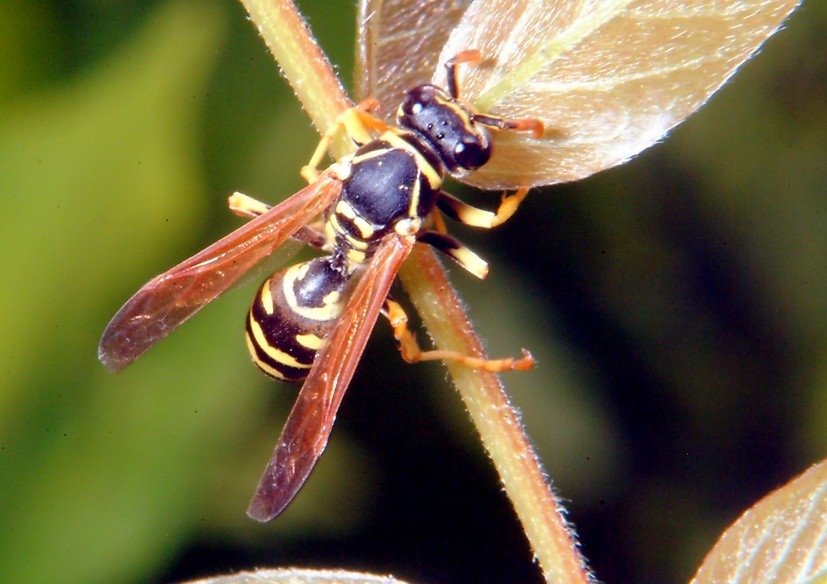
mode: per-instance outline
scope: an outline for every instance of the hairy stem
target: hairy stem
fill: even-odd
[[[591,579],[562,512],[562,506],[545,479],[542,469],[498,375],[448,363],[449,371],[487,450],[493,461],[548,582],[579,583],[587,582]],[[330,65],[290,0],[241,0],[295,92],[320,132],[327,130],[339,114],[351,105]],[[401,280],[422,318],[436,345],[441,348],[483,357],[483,349],[443,269],[430,248],[418,245],[400,272]],[[345,143],[336,143],[334,153],[337,157],[347,152]]]

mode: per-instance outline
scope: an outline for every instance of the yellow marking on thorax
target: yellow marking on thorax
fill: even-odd
[[[351,266],[360,265],[364,263],[366,259],[366,252],[356,249],[349,249],[346,253],[346,257],[351,264]]]
[[[324,228],[325,234],[327,241],[334,245],[335,243],[337,233],[340,233],[340,226],[337,219],[336,220],[335,214],[331,214],[325,223]]]
[[[341,215],[350,220],[356,219],[356,213],[354,209],[346,201],[340,200],[337,204],[335,210],[335,214]]]
[[[387,148],[378,148],[378,149],[369,151],[358,155],[353,157],[351,161],[351,166],[379,157],[383,156],[387,152]]]
[[[343,181],[347,180],[350,177],[352,166],[353,155],[348,155],[328,167],[328,171],[332,173],[338,180]]]
[[[338,235],[344,238],[349,248],[358,251],[366,250],[369,246],[369,242],[358,239],[349,234],[346,230],[343,229],[336,215],[337,214],[332,214],[328,220],[325,228],[328,237],[331,241],[335,241]]]
[[[413,185],[413,188],[410,194],[410,204],[408,210],[408,217],[414,217],[418,215],[417,211],[419,206],[421,191],[421,180],[416,180]]]
[[[405,237],[415,237],[421,228],[422,224],[421,218],[414,216],[398,220],[394,226],[394,231],[399,235]]]
[[[375,235],[375,230],[372,225],[363,218],[357,215],[355,210],[348,202],[341,200],[337,204],[335,210],[335,214],[341,215],[350,220],[357,229],[363,240],[368,240]],[[339,230],[341,233],[341,225],[339,224]]]
[[[443,180],[437,171],[419,151],[410,143],[399,135],[398,131],[390,130],[381,135],[379,139],[385,141],[395,148],[403,150],[410,153],[417,160],[417,167],[424,176],[433,190],[437,190],[441,187]]]

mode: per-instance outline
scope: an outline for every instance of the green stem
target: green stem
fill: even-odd
[[[591,580],[575,542],[574,534],[565,521],[563,506],[546,481],[540,462],[530,443],[517,413],[513,407],[498,375],[449,362],[447,367],[502,481],[503,486],[517,513],[547,582],[562,583],[585,583]],[[476,336],[452,285],[432,249],[418,245],[399,273],[407,292],[416,306],[425,326],[438,347],[477,357],[485,357],[480,339]]]
[[[574,536],[563,516],[563,508],[546,481],[539,461],[497,375],[449,363],[448,369],[488,452],[492,459],[548,582],[577,583],[590,582],[590,577],[576,546]],[[241,0],[295,92],[321,133],[325,131],[335,122],[337,115],[352,105],[333,70],[290,0]],[[400,278],[437,347],[475,356],[485,356],[482,347],[445,272],[431,248],[418,245],[400,272]],[[338,143],[334,153],[338,156],[346,153],[344,143]]]
[[[321,135],[333,125],[338,115],[353,105],[344,90],[326,57],[319,47],[291,0],[240,0],[243,4],[296,95]],[[345,152],[336,152],[338,157]]]

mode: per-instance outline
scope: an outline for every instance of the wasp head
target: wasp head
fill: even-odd
[[[476,123],[470,110],[442,89],[433,85],[422,85],[409,90],[397,112],[397,121],[400,126],[417,134],[436,152],[448,173],[454,176],[462,176],[484,165],[491,157],[491,146],[489,132],[486,128]]]

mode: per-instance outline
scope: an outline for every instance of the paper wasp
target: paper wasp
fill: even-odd
[[[338,407],[380,312],[390,320],[404,358],[410,362],[433,359],[454,360],[475,367],[497,371],[530,368],[534,361],[526,351],[521,359],[481,360],[446,351],[419,351],[401,306],[387,296],[400,266],[418,240],[442,251],[475,276],[486,277],[487,263],[444,232],[429,230],[427,223],[436,209],[467,225],[490,228],[508,219],[527,192],[525,188],[504,199],[496,213],[476,209],[440,190],[444,175],[461,176],[487,163],[491,153],[489,129],[543,133],[542,123],[534,119],[510,120],[475,113],[458,99],[457,63],[480,60],[479,51],[463,51],[447,63],[448,89],[425,83],[408,91],[397,113],[398,126],[391,126],[369,114],[370,100],[341,114],[339,122],[324,135],[303,174],[309,185],[274,208],[237,193],[230,198],[231,210],[252,220],[206,249],[147,283],[121,308],[104,331],[98,357],[112,371],[120,370],[225,290],[288,239],[293,237],[324,251],[324,255],[280,271],[268,278],[257,292],[246,321],[246,340],[254,361],[267,375],[286,381],[305,381],[248,510],[250,517],[264,522],[278,515],[294,497],[325,448]],[[334,136],[343,128],[359,147],[354,154],[319,172],[317,168]],[[312,218],[323,214],[323,228],[310,224]]]

